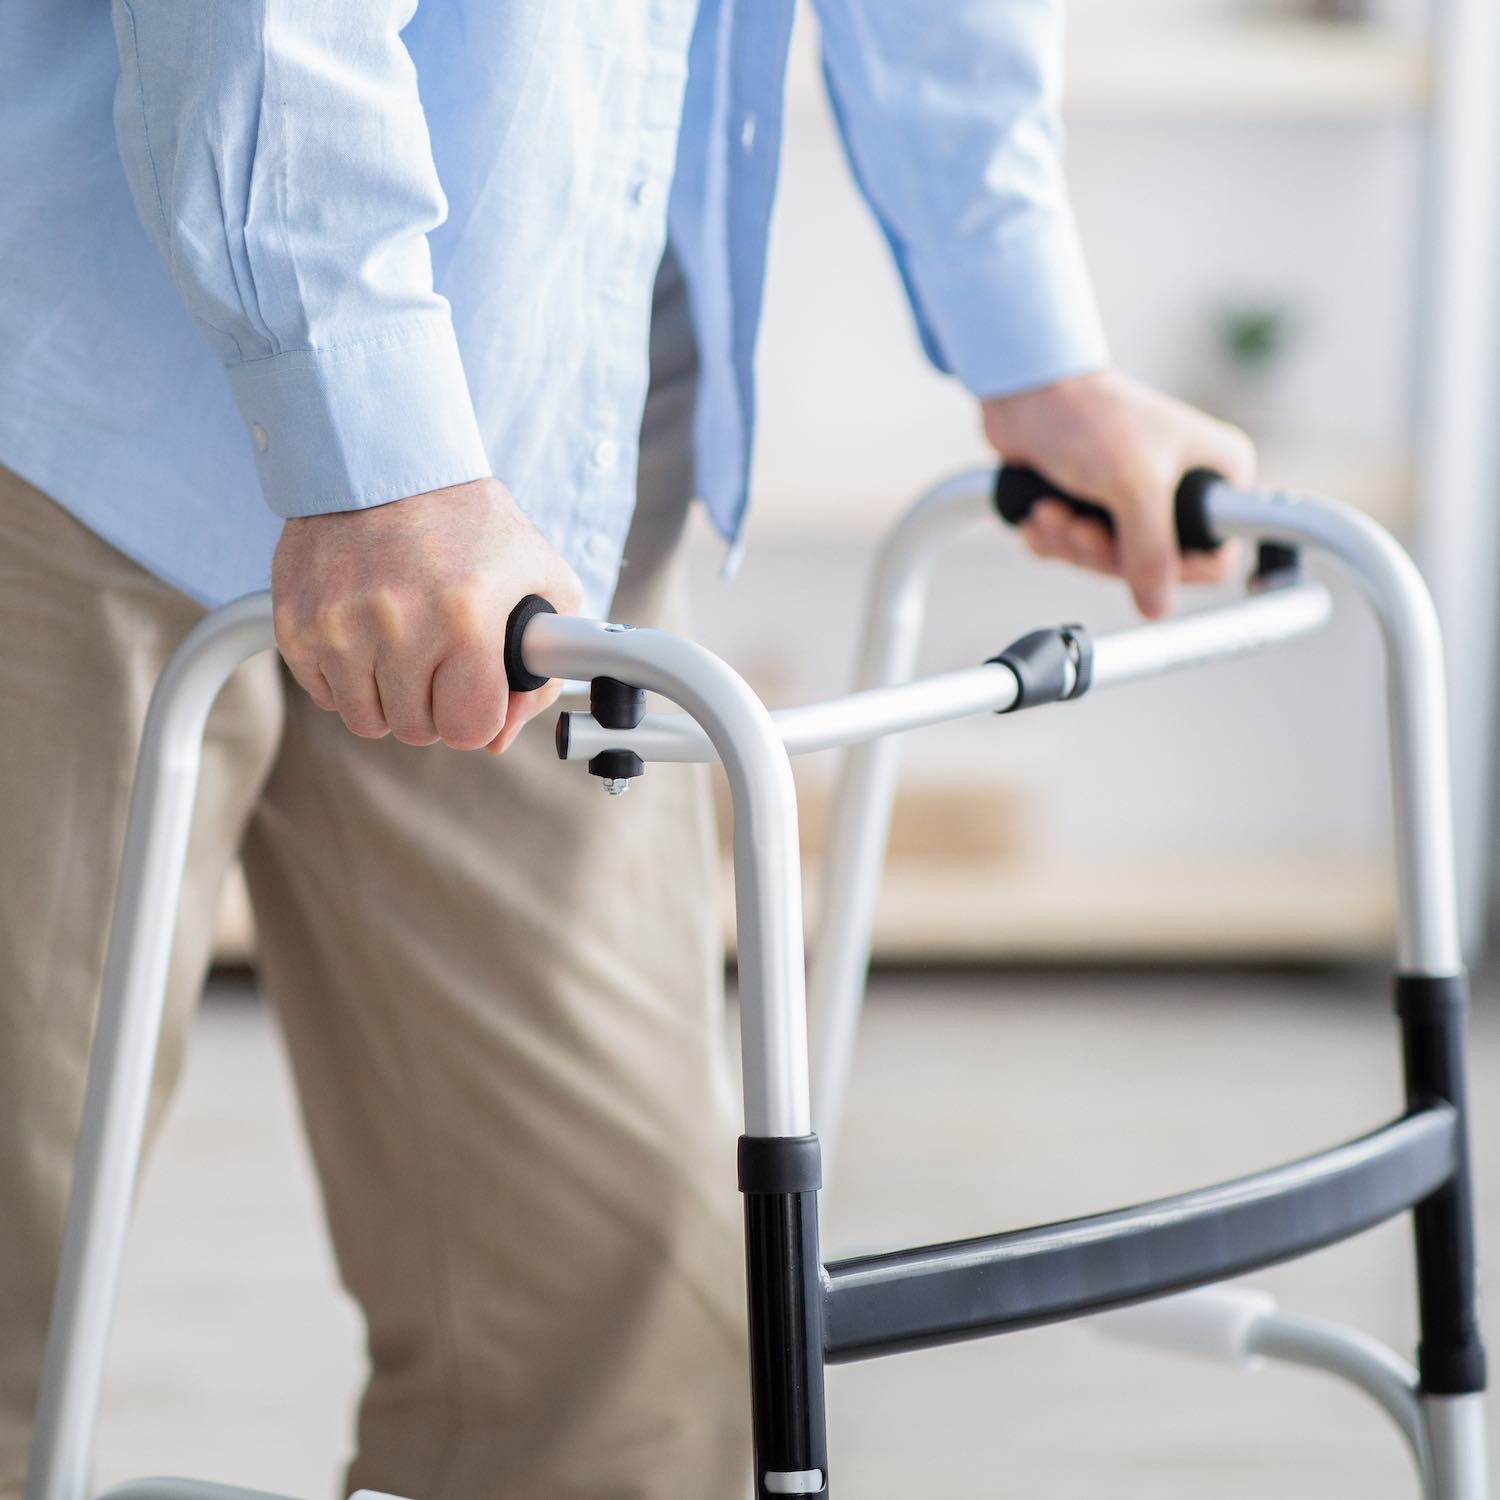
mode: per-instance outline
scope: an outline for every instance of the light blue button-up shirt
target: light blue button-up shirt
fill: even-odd
[[[0,10],[0,459],[159,576],[210,603],[265,585],[281,518],[370,506],[496,473],[582,576],[589,613],[605,612],[633,507],[637,430],[645,395],[650,289],[669,229],[687,281],[702,363],[696,428],[699,490],[727,538],[743,521],[754,407],[753,356],[778,155],[791,0],[113,0],[112,17],[97,0],[9,0]],[[1103,341],[1063,189],[1057,154],[1058,0],[817,0],[829,86],[855,173],[893,248],[929,355],[979,395],[1021,390],[1103,362]]]

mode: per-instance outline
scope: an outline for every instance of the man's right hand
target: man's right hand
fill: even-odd
[[[560,683],[525,694],[508,694],[504,663],[504,634],[511,609],[528,593],[543,595],[562,613],[577,612],[581,586],[571,569],[519,509],[509,491],[495,479],[484,479],[363,510],[288,520],[272,562],[272,587],[277,645],[296,679],[321,708],[339,713],[353,733],[374,739],[390,733],[405,744],[426,745],[441,741],[454,748],[505,750],[526,722],[556,699]]]

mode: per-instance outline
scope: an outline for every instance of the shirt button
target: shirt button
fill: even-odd
[[[613,438],[603,438],[596,443],[592,451],[592,459],[595,466],[602,470],[612,469],[618,461],[620,452],[618,443]]]
[[[256,422],[251,425],[251,435],[258,450],[265,452],[269,446],[269,437],[267,431],[260,423]]]
[[[657,182],[648,179],[639,183],[634,190],[634,200],[637,205],[643,208],[653,207],[660,199],[660,188]]]
[[[587,550],[592,557],[603,558],[609,555],[613,550],[610,538],[602,532],[593,532],[587,540]]]
[[[753,150],[758,124],[756,114],[750,113],[743,118],[740,133],[740,143],[743,151],[748,154]]]

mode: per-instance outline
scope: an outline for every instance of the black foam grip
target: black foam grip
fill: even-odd
[[[1044,499],[1060,499],[1080,517],[1096,521],[1113,534],[1115,528],[1112,514],[1099,504],[1065,492],[1037,471],[1028,467],[1005,465],[997,470],[993,498],[998,512],[1007,523],[1018,525],[1028,517],[1035,503]],[[1222,539],[1214,534],[1208,520],[1206,503],[1210,487],[1223,477],[1208,469],[1194,469],[1185,474],[1179,483],[1175,498],[1175,521],[1179,547],[1182,552],[1213,552],[1222,544]]]
[[[513,609],[507,622],[504,649],[504,662],[509,690],[515,692],[529,692],[544,686],[549,679],[529,671],[522,660],[521,643],[525,628],[536,615],[543,613],[556,613],[554,606],[542,596],[531,594],[522,598]]]

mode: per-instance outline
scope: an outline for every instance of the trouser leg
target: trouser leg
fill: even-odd
[[[504,758],[356,739],[293,693],[284,745],[246,850],[266,974],[284,1021],[342,1272],[367,1315],[371,1369],[350,1483],[436,1500],[529,1495],[740,1500],[748,1468],[740,1235],[722,1015],[716,856],[703,767],[653,767],[624,798],[606,799],[594,778],[556,762],[545,723],[531,727]],[[640,501],[615,615],[681,628],[671,559],[689,494],[692,349],[659,300]]]
[[[0,1498],[20,1494],[80,1118],[85,1077],[135,757],[150,691],[163,662],[204,611],[92,535],[51,500],[7,470],[0,471],[0,815],[0,1252]],[[280,687],[269,659],[237,672],[210,716],[151,1109],[153,1127],[177,1071],[186,1023],[206,969],[215,899],[279,735]]]

